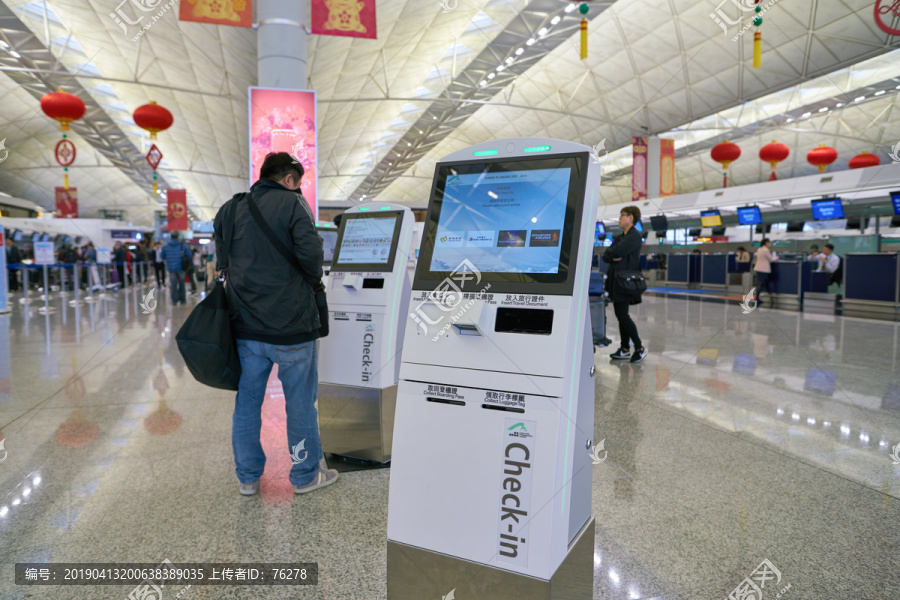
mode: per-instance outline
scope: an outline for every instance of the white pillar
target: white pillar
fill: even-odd
[[[258,0],[257,7],[258,29],[258,86],[265,87],[292,89],[307,89],[307,51],[305,26],[307,10],[307,0]]]
[[[657,136],[649,136],[648,141],[647,166],[647,199],[653,199],[660,198],[660,185],[661,181],[660,174],[661,157],[660,148],[660,138]]]

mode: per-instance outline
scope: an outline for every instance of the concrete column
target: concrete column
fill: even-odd
[[[291,89],[307,89],[307,50],[305,25],[307,17],[307,0],[257,0],[258,33],[258,86]]]
[[[648,140],[647,169],[647,195],[648,199],[653,199],[660,198],[660,167],[661,163],[660,144],[660,138],[657,136],[650,136]]]

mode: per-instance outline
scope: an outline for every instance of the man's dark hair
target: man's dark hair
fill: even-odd
[[[265,158],[260,170],[260,179],[269,179],[275,181],[279,181],[289,174],[301,180],[304,174],[304,167],[298,162],[288,152],[280,152],[276,153],[269,153]]]
[[[632,206],[627,206],[621,209],[620,214],[626,214],[632,216],[635,227],[641,218],[641,213],[638,207]]]
[[[760,246],[764,246],[771,241],[767,238],[765,238],[760,242]]]
[[[819,250],[819,246],[815,244],[814,244],[810,246],[810,250]]]
[[[175,240],[179,240],[179,235],[177,231],[172,231],[174,232],[170,232],[170,238]]]
[[[343,217],[343,213],[342,213],[335,215],[333,218],[333,224],[338,227],[339,227],[342,221]]]
[[[830,244],[826,244],[825,247],[826,248],[832,251],[834,251],[834,247],[833,245],[829,243]]]

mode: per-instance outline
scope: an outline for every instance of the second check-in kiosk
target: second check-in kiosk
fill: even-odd
[[[400,361],[399,350],[408,320],[406,310],[409,301],[410,283],[407,266],[414,217],[409,208],[380,203],[371,204],[346,211],[338,231],[332,264],[326,286],[329,309],[329,335],[320,340],[318,366],[319,384],[318,405],[320,430],[323,452],[384,464],[391,459],[391,443]]]
[[[388,513],[387,600],[453,597],[499,600],[542,599],[591,599],[592,589],[594,525],[591,508],[594,401],[593,358],[588,299],[594,217],[599,196],[600,170],[586,146],[552,139],[507,139],[472,146],[443,158],[436,167],[404,341],[396,412]]]

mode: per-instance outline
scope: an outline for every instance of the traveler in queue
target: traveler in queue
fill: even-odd
[[[161,256],[166,265],[169,276],[170,297],[173,306],[181,302],[182,305],[186,304],[185,279],[185,272],[188,265],[190,265],[191,255],[187,245],[180,241],[178,232],[174,231],[170,233],[170,238],[162,249]]]
[[[778,257],[770,250],[771,242],[769,239],[763,239],[756,253],[756,263],[754,268],[757,278],[757,288],[756,299],[759,305],[763,304],[761,297],[763,290],[769,295],[771,295],[770,287],[771,275],[771,263],[777,261]]]
[[[640,210],[633,206],[627,206],[620,211],[619,226],[623,231],[604,252],[602,259],[609,265],[605,287],[610,297],[619,326],[622,341],[619,349],[610,356],[614,360],[629,359],[633,363],[639,363],[644,359],[647,353],[640,339],[636,325],[629,315],[629,305],[641,303],[640,294],[634,295],[623,292],[617,283],[616,273],[622,271],[640,271],[640,252],[643,242],[641,234],[635,228],[635,224],[640,221],[641,215]],[[634,353],[630,349],[632,341],[634,345]]]
[[[18,291],[18,266],[13,269],[13,265],[19,265],[21,262],[21,255],[12,237],[8,236],[6,238],[7,268],[8,270],[8,281],[9,291],[12,292]]]
[[[333,484],[339,476],[337,470],[322,468],[323,458],[315,403],[318,391],[317,350],[316,343],[321,325],[314,290],[323,276],[323,244],[315,228],[313,214],[299,190],[304,169],[289,153],[268,153],[261,167],[260,178],[251,188],[249,196],[239,195],[225,203],[215,217],[214,226],[218,269],[225,271],[226,289],[233,328],[242,370],[233,413],[232,446],[241,495],[255,495],[267,461],[260,440],[262,407],[270,372],[276,363],[284,391],[288,449],[292,462],[289,478],[297,494],[308,492]],[[224,221],[235,201],[234,228],[228,256],[223,245]],[[276,249],[275,240],[296,257],[302,274]],[[256,221],[248,205],[254,204],[267,231]]]

